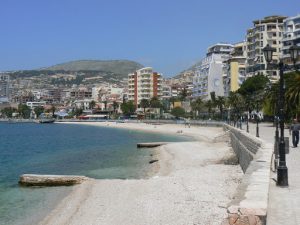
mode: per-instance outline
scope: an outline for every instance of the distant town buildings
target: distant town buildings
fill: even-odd
[[[52,71],[44,74],[36,71],[31,75],[31,71],[20,71],[25,72],[22,77],[12,73],[0,73],[0,108],[6,107],[10,105],[16,108],[20,104],[26,104],[31,108],[38,106],[43,106],[50,109],[54,104],[57,109],[71,111],[79,108],[88,111],[95,110],[109,112],[120,112],[122,102],[133,101],[137,107],[141,100],[156,97],[163,101],[164,106],[179,104],[178,106],[188,109],[190,100],[199,97],[203,100],[210,100],[212,91],[217,96],[228,96],[230,92],[237,91],[246,79],[259,74],[267,76],[273,83],[279,80],[279,71],[273,67],[268,68],[263,53],[263,49],[267,44],[276,49],[274,56],[274,62],[278,63],[282,58],[287,64],[292,64],[289,53],[289,48],[293,45],[300,45],[300,15],[289,17],[275,15],[262,18],[253,21],[253,26],[245,31],[245,40],[235,44],[225,43],[217,43],[208,48],[205,56],[201,61],[174,77],[163,79],[161,74],[154,72],[151,67],[146,67],[119,78],[117,74],[93,71],[87,72]]]
[[[0,103],[4,103],[9,102],[9,98],[10,96],[9,92],[10,84],[10,76],[6,74],[0,74]]]
[[[133,101],[135,105],[138,105],[142,99],[146,99],[149,100],[153,97],[158,97],[159,99],[161,98],[163,93],[162,84],[162,78],[160,73],[154,72],[152,68],[150,67],[146,67],[128,75],[128,100],[129,100]]]

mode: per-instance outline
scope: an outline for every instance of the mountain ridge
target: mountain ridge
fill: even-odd
[[[136,71],[136,70],[144,67],[143,65],[137,62],[129,60],[75,60],[71,61],[54,65],[53,66],[40,68],[39,70],[50,70],[57,71],[61,70],[68,71],[102,71],[111,72],[117,74],[127,74]]]

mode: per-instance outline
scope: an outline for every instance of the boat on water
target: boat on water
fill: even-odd
[[[51,118],[41,118],[43,119],[39,119],[38,122],[41,123],[54,123],[55,121],[55,119]]]
[[[39,116],[38,121],[38,123],[54,123],[55,121],[55,119],[51,116],[48,115],[44,113],[43,113]]]

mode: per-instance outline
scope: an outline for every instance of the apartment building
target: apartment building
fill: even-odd
[[[146,99],[150,100],[151,98],[155,96],[159,98],[160,99],[162,95],[162,79],[161,74],[157,73],[152,71],[154,70],[150,67],[146,67],[128,75],[128,100],[134,101],[135,105],[137,106],[140,102],[142,99]]]
[[[201,60],[201,61],[195,70],[195,74],[193,80],[193,92],[192,97],[200,97],[205,100],[210,100],[210,92],[215,92],[215,96],[224,96],[223,77],[224,71],[223,69],[226,65],[226,61],[230,58],[230,54],[232,51],[234,46],[231,44],[222,43],[218,43],[208,48],[207,53],[205,58]]]
[[[267,68],[267,64],[263,54],[263,48],[268,44],[272,47],[276,49],[273,56],[274,62],[279,62],[279,58],[281,57],[282,44],[283,28],[283,21],[287,17],[274,15],[275,16],[269,16],[262,19],[257,20],[253,21],[253,27],[247,30],[246,40],[247,50],[246,72],[248,78],[255,75],[262,74],[268,76],[271,81],[276,82],[279,78],[279,72],[275,69],[271,69]]]
[[[5,74],[0,74],[0,103],[9,102],[9,91],[10,79],[9,75]]]
[[[283,34],[282,45],[283,43],[282,50],[282,57],[285,61],[285,63],[292,64],[290,57],[289,50],[290,47],[294,45],[296,45],[300,46],[300,14],[294,17],[291,17],[284,19],[283,24]],[[300,61],[299,63],[299,59],[297,65],[299,68]]]
[[[224,90],[224,96],[228,96],[230,91],[234,91],[238,90],[243,82],[245,81],[246,77],[245,65],[246,61],[246,42],[241,42],[234,44],[234,46],[232,52],[230,53],[230,57],[223,68],[224,70],[223,82]]]

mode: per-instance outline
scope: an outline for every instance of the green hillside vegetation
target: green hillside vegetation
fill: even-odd
[[[52,70],[57,71],[61,70],[68,71],[96,71],[111,72],[115,74],[126,74],[126,76],[130,73],[134,72],[134,71],[143,67],[144,66],[136,62],[127,60],[78,60],[60,64],[46,68],[42,69],[45,70]]]

